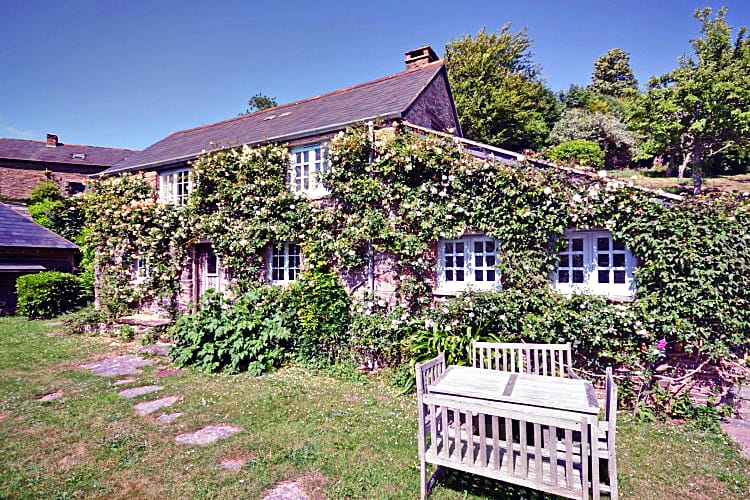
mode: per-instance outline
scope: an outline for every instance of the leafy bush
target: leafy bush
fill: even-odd
[[[50,180],[45,180],[37,185],[32,191],[30,197],[31,204],[41,203],[40,202],[52,200],[58,200],[62,198],[60,191],[56,184]]]
[[[351,300],[337,275],[328,270],[313,270],[303,275],[291,291],[296,298],[296,309],[299,322],[299,330],[295,345],[299,361],[308,366],[317,367],[326,367],[347,356]]]
[[[403,353],[402,342],[410,330],[408,321],[409,313],[400,306],[392,310],[379,310],[378,303],[371,307],[365,302],[357,302],[352,309],[349,342],[351,353],[358,366],[365,366],[369,368],[380,368],[398,366],[403,360]]]
[[[287,349],[291,343],[294,314],[285,302],[285,291],[269,286],[260,286],[246,292],[233,303],[220,294],[209,293],[204,296],[197,312],[180,317],[171,330],[175,343],[171,353],[179,366],[192,365],[205,372],[216,372],[235,373],[247,371],[256,376],[273,369],[282,364]]]
[[[550,149],[545,155],[548,159],[565,163],[569,163],[596,168],[601,168],[604,164],[604,153],[597,142],[586,140],[572,140],[563,143]]]
[[[72,274],[54,271],[20,276],[16,282],[16,291],[18,298],[18,313],[26,315],[31,319],[38,318],[49,318],[72,310],[86,301],[89,297],[82,293],[82,288],[80,280]]]
[[[69,313],[62,318],[65,326],[65,330],[69,333],[78,334],[95,334],[100,333],[102,325],[109,323],[111,319],[103,311],[95,309],[93,306],[86,306],[74,312]]]

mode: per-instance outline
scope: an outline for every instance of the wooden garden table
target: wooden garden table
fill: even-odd
[[[571,416],[575,414],[597,418],[600,410],[592,384],[585,380],[510,372],[461,366],[448,366],[442,374],[431,384],[426,387],[426,391],[431,394],[449,396],[455,398],[498,403],[518,406],[518,410],[522,410],[529,413],[553,416]]]

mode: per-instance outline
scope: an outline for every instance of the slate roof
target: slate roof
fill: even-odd
[[[74,250],[78,248],[75,244],[60,236],[18,213],[7,205],[0,203],[0,247],[23,247],[69,249]]]
[[[60,143],[55,147],[49,147],[45,141],[30,140],[11,138],[0,138],[0,158],[7,159],[68,164],[91,166],[109,167],[135,154],[137,150]],[[83,154],[83,159],[74,157],[74,155]]]
[[[212,124],[176,132],[101,173],[105,174],[156,166],[193,159],[203,152],[246,144],[255,144],[269,141],[273,142],[308,136],[342,129],[352,124],[377,118],[388,119],[400,118],[431,81],[443,68],[443,61],[439,60],[420,67],[337,91]]]

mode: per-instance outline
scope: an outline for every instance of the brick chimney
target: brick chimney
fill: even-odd
[[[424,46],[404,53],[406,54],[405,61],[407,69],[417,68],[438,60],[437,56],[433,49],[429,46]]]
[[[48,147],[57,147],[59,143],[58,142],[58,136],[54,134],[47,134],[47,138],[46,145]]]

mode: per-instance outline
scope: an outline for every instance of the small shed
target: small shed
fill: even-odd
[[[46,271],[72,272],[75,264],[75,257],[79,249],[75,244],[38,224],[29,217],[22,214],[22,208],[0,203],[0,314],[11,314],[15,311],[17,300],[15,289],[16,279],[21,275]]]

